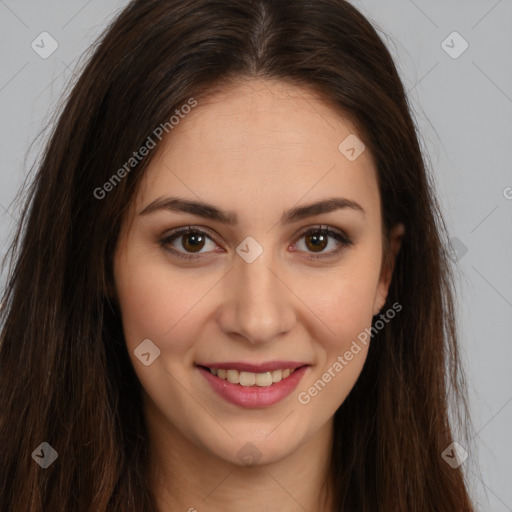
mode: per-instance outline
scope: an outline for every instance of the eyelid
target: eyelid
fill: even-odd
[[[330,233],[334,233],[348,240],[350,239],[347,234],[343,231],[337,228],[324,224],[318,224],[301,229],[298,234],[295,238],[295,242],[305,235],[311,232],[324,231]]]

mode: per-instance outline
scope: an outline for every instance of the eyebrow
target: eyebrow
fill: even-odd
[[[186,213],[193,214],[208,219],[220,222],[227,225],[236,225],[238,222],[238,214],[234,211],[224,211],[211,204],[200,201],[191,200],[178,197],[160,197],[153,201],[141,211],[139,215],[147,215],[161,210],[179,213]],[[366,211],[356,202],[349,199],[338,197],[333,197],[302,206],[295,207],[283,213],[280,220],[281,224],[288,224],[308,217],[325,213],[329,213],[341,209],[348,209],[361,212],[364,216]]]

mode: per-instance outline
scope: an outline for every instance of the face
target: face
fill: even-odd
[[[114,276],[128,351],[144,392],[145,414],[150,424],[202,452],[239,465],[251,460],[260,464],[281,460],[326,431],[337,409],[353,387],[364,365],[370,340],[363,335],[385,301],[392,270],[382,265],[381,205],[374,164],[368,149],[361,153],[353,126],[310,92],[280,82],[248,80],[200,103],[174,127],[148,168],[125,223],[115,253]],[[400,226],[391,233],[391,245],[395,253],[404,227]]]

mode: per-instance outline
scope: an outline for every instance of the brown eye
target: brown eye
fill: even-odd
[[[174,255],[185,259],[198,258],[205,252],[212,252],[210,251],[203,251],[208,241],[213,245],[212,250],[215,250],[216,246],[211,236],[202,230],[196,229],[189,227],[179,228],[159,241],[161,246],[167,251]]]
[[[216,245],[212,237],[205,231],[188,226],[176,230],[159,241],[161,246],[168,252],[175,256],[186,259],[201,258],[201,254],[205,254],[214,251],[215,253]],[[343,233],[322,226],[310,229],[303,233],[298,239],[297,245],[304,239],[305,249],[300,249],[301,252],[307,252],[307,259],[327,258],[336,256],[345,248],[353,245],[353,242]],[[212,243],[212,250],[203,251],[208,242]],[[325,250],[331,245],[331,239],[337,242],[331,250]]]
[[[328,244],[328,236],[320,232],[315,232],[317,233],[305,235],[306,245],[310,250],[315,252],[319,252],[323,251]]]
[[[347,236],[342,233],[329,228],[320,226],[320,227],[310,229],[302,233],[298,240],[302,241],[304,238],[305,252],[309,254],[307,257],[308,259],[327,258],[336,256],[345,248],[353,245],[353,243]],[[330,244],[332,238],[337,242],[331,250],[325,250]],[[300,245],[298,241],[296,245]]]
[[[205,238],[203,234],[196,232],[191,232],[191,234],[181,235],[182,242],[182,246],[186,251],[191,252],[197,252],[201,250],[204,246],[205,242]]]

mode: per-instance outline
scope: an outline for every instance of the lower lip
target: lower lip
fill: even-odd
[[[293,392],[296,387],[308,368],[308,366],[303,366],[296,370],[286,378],[267,387],[251,386],[246,387],[241,385],[231,383],[214,375],[208,370],[203,367],[197,367],[212,387],[214,391],[230,403],[243,407],[253,408],[270,406],[281,401]]]

